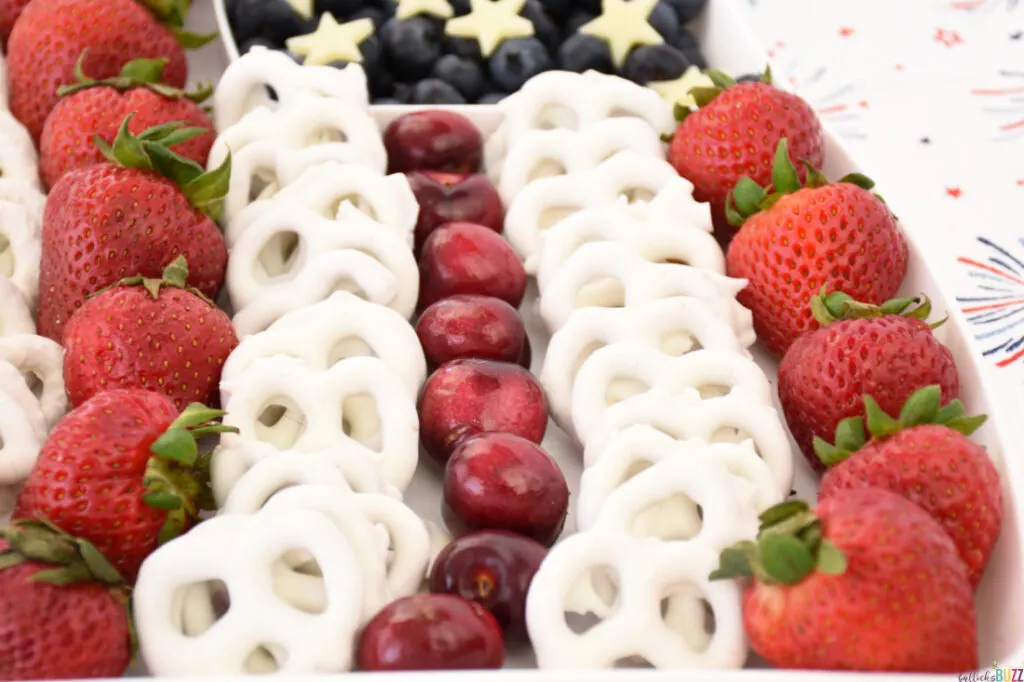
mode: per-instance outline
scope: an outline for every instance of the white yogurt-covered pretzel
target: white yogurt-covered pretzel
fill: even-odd
[[[711,233],[711,222],[707,206],[691,201],[696,214],[691,222],[685,214],[678,214],[669,219],[647,210],[647,206],[631,206],[622,201],[615,204],[584,209],[562,220],[544,234],[535,271],[539,289],[543,291],[562,265],[576,250],[589,243],[612,243],[651,262],[676,262],[725,275],[725,256]]]
[[[570,175],[542,178],[529,183],[508,206],[505,219],[505,233],[509,241],[521,258],[529,263],[537,254],[541,245],[543,233],[562,219],[580,210],[612,203],[625,194],[631,202],[651,201],[664,191],[692,196],[693,186],[680,176],[666,160],[627,149],[615,154],[590,170]]]
[[[731,474],[744,478],[752,487],[752,501],[758,514],[782,500],[783,496],[776,485],[770,468],[757,454],[752,441],[748,440],[741,443],[710,443],[700,440],[680,441],[647,425],[635,425],[620,431],[609,440],[600,459],[592,466],[585,469],[581,478],[576,510],[576,520],[579,531],[593,528],[608,498],[642,471],[678,459],[692,459],[698,463],[712,460],[721,463]]]
[[[649,425],[680,440],[700,439],[709,442],[741,442],[751,439],[759,455],[771,470],[777,488],[782,495],[789,495],[793,478],[793,462],[790,442],[775,409],[737,392],[726,396],[703,399],[695,389],[673,394],[660,390],[652,390],[626,399],[604,410],[600,424],[592,432],[584,443],[584,463],[586,467],[595,466],[604,455],[609,442],[618,433],[633,425]]]
[[[654,537],[667,541],[691,540],[718,552],[738,542],[755,538],[759,528],[758,511],[754,503],[755,486],[745,477],[733,474],[722,458],[698,452],[690,455],[665,459],[630,478],[606,497],[597,509],[588,509],[588,527],[578,526],[579,530],[601,534],[632,535],[638,537]]]
[[[29,388],[18,368],[6,361],[0,359],[0,486],[17,483],[25,479],[32,470],[47,433],[47,424],[38,400]]]
[[[674,132],[676,122],[670,105],[654,91],[622,78],[593,71],[578,73],[567,71],[553,70],[538,75],[528,80],[519,91],[503,99],[498,105],[504,115],[504,123],[489,142],[492,147],[491,158],[499,159],[504,156],[503,150],[509,150],[517,145],[522,136],[533,130],[559,128],[582,131],[612,117],[636,117],[642,119],[660,135]]]
[[[573,174],[591,170],[617,152],[627,150],[664,160],[664,146],[658,133],[643,119],[632,117],[604,119],[582,130],[561,129],[529,131],[520,137],[508,151],[503,162],[496,159],[485,159],[485,166],[489,171],[506,206],[533,180],[554,175]]]
[[[261,471],[248,477],[243,491],[238,499],[243,500],[260,495],[268,498],[281,488],[306,482],[331,485],[361,493],[378,493],[400,498],[402,494],[384,479],[377,465],[377,457],[368,453],[365,446],[352,440],[315,451],[280,450],[269,443],[255,440],[241,440],[230,445],[218,447],[212,454],[210,467],[211,481],[215,502],[223,509],[236,485],[257,467]]]
[[[226,226],[225,235],[229,248],[233,248],[243,232],[273,205],[283,207],[302,207],[313,210],[327,218],[342,220],[345,214],[338,211],[348,202],[389,230],[393,231],[411,247],[419,208],[405,175],[401,174],[382,175],[368,171],[360,164],[329,162],[308,168],[296,179],[274,195],[272,199],[265,199],[251,203]]]
[[[654,389],[673,394],[696,388],[704,398],[740,392],[749,399],[772,406],[772,388],[763,370],[748,356],[728,350],[701,349],[679,356],[672,356],[638,343],[620,342],[608,345],[594,352],[581,366],[573,383],[571,412],[574,432],[584,443],[599,424],[605,411],[612,405],[633,395]]]
[[[38,383],[38,401],[48,428],[52,428],[64,415],[68,406],[63,377],[63,365],[64,351],[63,347],[50,339],[32,334],[20,334],[0,337],[0,362],[7,362],[20,371],[29,387]]]
[[[744,353],[744,348],[732,328],[708,304],[695,298],[674,297],[651,301],[626,308],[582,308],[574,312],[563,326],[554,333],[549,343],[539,378],[545,390],[555,421],[568,433],[573,434],[572,417],[573,386],[578,370],[594,351],[608,344],[626,342],[644,345],[654,351],[660,350],[673,356],[689,353],[695,348],[709,348],[719,352]]]
[[[352,357],[342,360],[326,371],[313,370],[299,359],[278,356],[254,361],[243,375],[236,377],[229,388],[231,399],[224,407],[227,412],[225,423],[239,428],[239,434],[222,434],[221,444],[229,448],[243,440],[259,440],[270,443],[279,449],[316,450],[357,442],[366,446],[367,456],[373,457],[388,482],[403,491],[412,479],[418,459],[418,420],[415,404],[402,380],[377,357]],[[259,420],[272,404],[287,409],[271,427]]]
[[[354,249],[341,249],[328,252],[310,260],[296,275],[278,284],[262,287],[260,294],[239,310],[232,321],[240,338],[263,331],[289,312],[323,301],[339,290],[353,292],[376,304],[393,308],[404,318],[411,317],[415,305],[398,298],[399,284],[393,273],[373,257]]]
[[[423,521],[401,501],[384,495],[368,493],[339,494],[337,488],[321,485],[301,485],[282,490],[267,501],[261,514],[273,514],[283,510],[306,509],[320,512],[329,518],[345,536],[363,571],[363,589],[364,595],[363,622],[368,621],[382,608],[395,599],[415,593],[421,584],[429,558],[430,543],[427,529]],[[292,583],[309,581],[311,576],[290,572],[284,580],[282,587],[286,593],[304,594],[308,591],[297,586],[293,588]],[[321,599],[309,602],[310,608],[321,609],[326,605],[326,594],[320,594]]]
[[[734,298],[746,285],[746,280],[727,277],[718,273],[672,263],[653,263],[613,243],[588,243],[578,248],[561,266],[548,282],[540,297],[539,311],[549,329],[559,330],[574,311],[588,306],[611,307],[629,307],[648,301],[677,296],[689,296],[705,301],[730,323],[744,345],[750,346],[755,340],[751,313]]]
[[[0,200],[0,268],[0,274],[9,278],[22,293],[30,307],[34,307],[38,293],[39,273],[41,254],[41,239],[29,211],[17,203]]]
[[[641,657],[658,669],[740,668],[748,655],[741,614],[741,590],[734,580],[710,582],[707,576],[718,567],[718,555],[711,549],[695,542],[663,542],[657,539],[581,532],[562,541],[550,550],[531,582],[526,605],[526,623],[540,669],[610,669],[625,658]],[[570,594],[582,583],[579,578],[602,568],[610,569],[617,575],[617,607],[599,610],[603,621],[581,634],[572,631],[564,614],[576,611]],[[706,629],[704,599],[714,614],[714,633],[709,635]],[[662,616],[662,601],[668,599],[668,612]]]
[[[358,64],[349,64],[343,69],[326,66],[301,66],[283,52],[256,46],[230,64],[221,77],[213,97],[214,121],[217,130],[224,131],[238,122],[246,113],[259,106],[289,105],[308,99],[321,97],[330,98],[365,108],[369,103],[365,70]],[[271,99],[266,87],[273,88],[275,99]]]
[[[7,111],[0,107],[0,177],[12,179],[27,184],[38,190],[41,186],[39,175],[38,158],[32,138],[24,126]]]
[[[28,212],[30,223],[37,235],[41,234],[43,215],[46,203],[46,196],[31,184],[12,178],[0,177],[0,201],[9,202],[20,205]]]
[[[255,359],[283,355],[300,358],[313,369],[325,370],[346,357],[369,355],[382,359],[389,369],[404,381],[411,396],[415,398],[426,376],[426,362],[415,331],[403,317],[390,308],[371,303],[349,293],[340,291],[332,294],[328,299],[286,314],[264,331],[244,338],[226,360],[221,376],[222,385],[228,386],[247,369]],[[230,390],[221,389],[222,405],[230,401]]]
[[[36,330],[34,320],[23,295],[19,288],[6,276],[0,274],[0,337],[24,334],[35,334]]]
[[[159,676],[235,676],[257,673],[305,674],[342,672],[351,668],[353,643],[361,619],[363,578],[360,566],[345,537],[327,516],[312,510],[282,510],[275,513],[218,516],[158,548],[143,564],[133,593],[133,613],[141,651],[150,673]],[[310,580],[327,598],[323,611],[299,608],[276,591],[278,576],[290,571],[283,558],[286,553],[300,551],[314,559],[321,575]],[[210,581],[223,581],[230,596],[230,607],[218,621]]]
[[[341,207],[336,221],[326,218],[311,209],[270,202],[263,213],[239,237],[232,247],[229,258],[226,279],[229,294],[236,309],[247,305],[274,287],[292,280],[319,258],[331,252],[344,249],[352,249],[364,252],[377,260],[393,275],[398,287],[393,305],[396,309],[411,312],[416,304],[419,288],[419,273],[416,261],[405,239],[348,204]]]

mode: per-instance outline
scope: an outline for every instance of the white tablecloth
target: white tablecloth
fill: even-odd
[[[1024,0],[735,0],[754,32],[781,69],[845,142],[911,231],[925,234],[926,256],[949,274],[958,304],[973,328],[976,344],[1005,399],[1024,411]]]

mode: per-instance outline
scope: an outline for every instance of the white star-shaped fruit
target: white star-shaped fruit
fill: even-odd
[[[659,0],[602,0],[602,14],[577,29],[581,33],[597,37],[605,41],[609,48],[615,65],[620,68],[624,63],[630,50],[636,45],[656,45],[664,43],[664,39],[651,25],[648,21],[649,14],[657,4]]]
[[[525,0],[470,0],[471,12],[466,15],[449,19],[445,26],[445,33],[450,36],[477,39],[483,57],[489,57],[505,39],[533,36],[535,31],[532,22],[518,14],[525,4]]]
[[[454,16],[454,11],[448,0],[398,0],[395,15],[397,19],[402,20],[414,17],[420,15],[427,15],[445,19],[448,19]]]
[[[372,19],[364,18],[341,24],[329,13],[324,13],[320,18],[319,25],[313,33],[289,38],[286,42],[286,47],[291,51],[304,57],[304,65],[325,65],[336,61],[355,62],[362,62],[362,55],[359,49],[360,43],[375,32]]]
[[[650,82],[646,85],[654,90],[671,105],[679,104],[688,108],[696,107],[697,103],[689,93],[692,88],[699,87],[714,87],[713,81],[696,66],[691,66],[676,80]]]
[[[295,12],[305,19],[310,19],[313,15],[314,5],[314,0],[287,0],[288,4],[292,7]]]

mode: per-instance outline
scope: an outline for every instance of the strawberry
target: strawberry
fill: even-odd
[[[985,416],[967,417],[959,399],[940,408],[940,387],[936,385],[920,389],[908,399],[896,420],[887,414],[871,396],[865,396],[866,423],[870,441],[866,440],[864,420],[859,416],[844,420],[837,429],[835,446],[816,437],[815,445],[820,456],[830,467],[821,480],[818,500],[825,500],[847,489],[869,487],[883,488],[903,496],[929,513],[949,534],[966,566],[972,586],[977,587],[1000,531],[1002,520],[1002,490],[998,472],[985,450],[967,437],[985,421]]]
[[[63,343],[65,349],[64,380],[69,400],[75,407],[100,392],[114,388],[142,388],[167,395],[181,411],[193,402],[209,403],[217,399],[222,365],[239,342],[229,317],[200,292],[185,285],[188,269],[185,258],[180,256],[164,270],[162,279],[128,278],[89,298],[72,316],[65,329]]]
[[[187,1],[148,0],[144,3],[130,0],[33,0],[23,11],[12,31],[7,46],[7,59],[10,83],[10,110],[38,142],[47,116],[58,101],[57,91],[61,86],[75,84],[75,66],[82,52],[89,49],[83,69],[97,79],[113,78],[131,60],[139,58],[167,58],[163,81],[181,89],[187,81],[187,64],[183,47],[197,47],[213,37],[189,34],[180,29]],[[147,9],[146,4],[156,10],[156,17]],[[167,23],[161,24],[158,17]]]
[[[852,174],[831,185],[813,166],[807,166],[807,186],[803,187],[789,158],[787,140],[779,142],[773,173],[773,193],[768,194],[750,178],[742,178],[727,201],[726,211],[732,224],[742,225],[727,250],[727,274],[749,280],[737,299],[752,311],[755,331],[768,350],[781,357],[798,336],[819,327],[812,314],[811,299],[822,287],[844,293],[863,303],[879,305],[895,295],[905,276],[910,252],[895,218],[882,199],[869,191],[874,183],[862,175]]]
[[[45,521],[22,521],[9,528],[0,529],[0,680],[120,678],[129,664],[131,656],[128,593],[120,575],[90,542],[71,537]]]
[[[206,457],[200,457],[195,439],[205,434],[234,430],[213,421],[225,413],[194,403],[179,414],[173,403],[162,394],[136,389],[117,389],[97,394],[67,414],[51,431],[32,471],[17,499],[12,519],[45,518],[67,532],[93,543],[130,583],[134,581],[142,561],[163,541],[171,539],[195,523],[199,509],[211,508],[211,495],[206,477]]]
[[[712,579],[749,578],[743,591],[742,616],[751,648],[774,667],[794,669],[953,673],[978,669],[979,659],[973,596],[965,568],[950,538],[926,512],[899,496],[880,488],[845,490],[821,501],[813,512],[803,500],[786,501],[764,512],[758,538],[724,550]]]
[[[812,314],[823,327],[802,335],[789,347],[779,367],[778,390],[781,406],[794,439],[813,469],[820,473],[826,469],[814,449],[813,437],[831,437],[842,419],[863,415],[862,395],[871,394],[886,412],[897,412],[915,390],[933,384],[940,385],[943,399],[948,402],[959,396],[959,375],[951,353],[934,335],[926,320],[932,308],[928,297],[892,299],[879,306],[858,303],[839,291],[827,295],[824,289],[811,302]]]
[[[7,42],[14,25],[24,8],[28,4],[29,0],[0,0],[0,48],[6,48]]]
[[[123,121],[112,145],[96,141],[109,161],[68,172],[56,183],[48,196],[43,219],[38,332],[60,343],[65,323],[88,295],[133,275],[159,279],[164,267],[181,254],[187,257],[190,269],[189,283],[213,299],[224,280],[227,253],[223,237],[210,216],[216,214],[229,182],[230,158],[219,168],[206,173],[199,165],[166,149],[196,135],[200,129],[182,129],[176,124],[166,124],[148,129],[136,137],[128,131],[131,115]]]
[[[189,93],[158,82],[167,60],[135,60],[126,64],[117,77],[99,80],[88,77],[81,68],[86,56],[85,51],[76,68],[77,84],[62,87],[59,91],[61,98],[47,118],[40,140],[40,170],[47,187],[52,187],[67,171],[104,162],[103,152],[92,142],[95,134],[108,144],[113,143],[120,125],[129,114],[135,112],[128,130],[134,134],[140,134],[151,127],[172,122],[181,122],[204,129],[202,133],[170,147],[179,155],[205,167],[208,154],[214,140],[213,125],[209,117],[198,104],[210,95],[208,88],[195,93]]]
[[[710,202],[717,232],[731,231],[723,219],[727,196],[741,178],[747,176],[763,187],[772,180],[772,160],[780,140],[788,138],[793,161],[806,160],[817,167],[823,163],[823,130],[814,110],[800,97],[776,88],[771,84],[771,72],[767,69],[760,82],[737,83],[722,72],[710,70],[706,73],[716,85],[712,88],[696,88],[691,92],[700,106],[696,111],[677,106],[676,114],[680,122],[671,140],[668,158],[679,174],[694,184],[694,196],[697,200]],[[799,168],[800,178],[804,177],[805,169]]]

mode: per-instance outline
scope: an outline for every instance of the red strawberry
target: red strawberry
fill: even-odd
[[[167,150],[167,146],[189,138],[197,129],[182,130],[172,123],[152,128],[136,137],[128,132],[131,115],[122,124],[111,150],[104,142],[104,153],[111,161],[68,172],[55,184],[47,199],[43,221],[38,332],[60,343],[67,320],[90,294],[133,275],[159,279],[164,267],[181,254],[187,257],[191,271],[189,283],[213,299],[225,276],[227,253],[223,238],[209,214],[216,214],[229,181],[230,157],[221,167],[206,174],[200,166]]]
[[[0,529],[0,680],[12,680],[120,677],[129,665],[131,654],[127,589],[118,573],[94,546],[86,541],[75,539],[43,521],[22,521],[9,528]]]
[[[52,187],[67,171],[104,162],[103,152],[93,142],[94,134],[112,145],[121,124],[129,114],[135,113],[128,130],[134,134],[140,134],[151,127],[172,122],[181,122],[204,129],[202,133],[170,147],[178,154],[204,167],[214,139],[213,125],[209,117],[198,104],[210,94],[209,88],[195,93],[189,93],[158,82],[167,60],[136,60],[128,63],[117,77],[95,81],[81,71],[84,52],[76,73],[78,84],[62,87],[60,100],[47,118],[40,141],[40,170],[47,187]]]
[[[93,543],[130,583],[134,581],[141,563],[161,542],[174,537],[196,522],[198,510],[209,507],[210,492],[205,475],[205,458],[200,458],[194,437],[232,429],[212,422],[224,413],[195,403],[179,415],[173,403],[162,394],[141,390],[115,390],[101,392],[66,415],[47,437],[34,468],[19,495],[13,515],[15,519],[45,518],[69,533]]]
[[[114,388],[142,388],[167,395],[181,411],[191,403],[217,401],[222,364],[238,343],[230,318],[197,290],[185,287],[188,270],[184,257],[179,257],[164,270],[162,280],[129,278],[91,297],[74,313],[65,329],[63,343],[65,348],[64,381],[71,405],[78,405],[100,392]]]
[[[821,481],[818,500],[825,500],[847,489],[867,487],[884,488],[901,495],[922,508],[941,524],[954,542],[966,566],[972,586],[977,587],[1000,531],[1002,519],[1002,490],[998,472],[985,450],[967,437],[985,421],[985,416],[965,417],[962,403],[956,400],[940,409],[940,388],[930,385],[913,394],[907,401],[897,419],[893,419],[869,396],[864,397],[870,441],[865,442],[864,423],[860,417],[845,420],[837,429],[835,447],[816,439],[818,452],[830,468]]]
[[[728,194],[745,175],[762,187],[772,181],[772,161],[780,140],[788,138],[793,162],[805,160],[815,166],[823,164],[823,130],[814,110],[800,97],[776,88],[771,83],[771,73],[767,70],[761,82],[737,83],[723,73],[712,70],[707,73],[717,87],[695,89],[693,94],[701,107],[692,113],[688,109],[677,110],[680,122],[671,140],[668,158],[679,174],[694,184],[695,199],[710,202],[716,221],[716,233],[733,232],[724,219],[724,207]],[[798,171],[802,180],[806,171],[801,166]]]
[[[11,32],[16,21],[30,0],[0,0],[0,48],[5,48]]]
[[[868,488],[841,492],[820,502],[813,513],[804,501],[787,501],[764,512],[758,541],[748,541],[723,551],[719,568],[710,578],[752,577],[743,594],[743,621],[752,649],[775,667],[794,669],[954,673],[978,669],[979,659],[973,596],[966,570],[950,538],[925,511],[897,495],[882,489]]]
[[[780,141],[773,172],[774,193],[767,195],[753,180],[742,178],[728,200],[726,210],[734,224],[742,225],[727,251],[727,274],[750,282],[737,299],[753,313],[754,328],[759,338],[771,352],[781,357],[798,336],[819,327],[812,315],[811,299],[822,287],[847,294],[857,300],[878,306],[895,295],[906,274],[909,250],[895,217],[880,198],[868,191],[874,184],[867,178],[856,173],[830,185],[816,169],[808,168],[807,188],[802,187],[788,156],[786,140]]]
[[[894,299],[878,306],[857,303],[841,292],[827,294],[823,291],[810,301],[814,317],[823,327],[800,336],[788,349],[779,367],[778,390],[781,406],[794,439],[813,468],[820,473],[826,469],[814,449],[813,437],[831,438],[842,419],[863,415],[862,395],[872,395],[886,412],[897,412],[916,390],[932,384],[940,385],[943,399],[947,402],[959,397],[959,375],[951,353],[933,334],[931,327],[924,321],[931,312],[931,303],[925,296],[920,307],[910,308],[918,299],[908,298]]]
[[[34,0],[23,10],[6,45],[10,84],[10,110],[38,142],[46,117],[58,101],[58,87],[75,83],[75,65],[83,51],[89,49],[83,68],[97,79],[114,78],[126,63],[137,58],[167,58],[168,62],[163,74],[163,81],[181,89],[187,81],[187,64],[182,44],[195,48],[205,39],[180,31],[181,13],[178,2],[163,16],[168,25],[161,24],[140,1],[130,0]],[[160,0],[148,0],[147,4],[161,9],[169,3]]]

